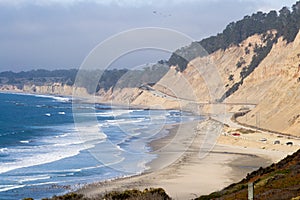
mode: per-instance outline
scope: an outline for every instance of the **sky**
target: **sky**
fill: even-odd
[[[28,0],[0,0],[0,71],[24,71],[34,69],[63,69],[78,68],[92,49],[107,38],[124,31],[137,28],[152,27],[168,28],[187,35],[195,40],[200,40],[206,37],[222,32],[228,23],[242,19],[246,15],[259,11],[267,12],[271,10],[278,10],[284,6],[291,7],[297,0]],[[147,51],[125,56],[114,62],[114,66],[122,68],[149,62],[154,62],[161,59],[168,59],[169,53],[154,51]]]

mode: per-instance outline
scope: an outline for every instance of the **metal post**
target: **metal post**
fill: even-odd
[[[254,186],[253,182],[249,182],[248,185],[248,200],[253,200],[254,198]]]

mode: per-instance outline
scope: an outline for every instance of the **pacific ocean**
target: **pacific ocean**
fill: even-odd
[[[156,155],[149,153],[151,149],[148,144],[152,140],[157,139],[168,133],[164,126],[192,120],[200,119],[190,114],[175,110],[153,110],[131,109],[101,104],[95,104],[78,103],[77,108],[82,121],[74,123],[72,104],[72,99],[67,97],[59,97],[53,96],[0,93],[0,199],[12,200],[28,197],[38,199],[61,194],[74,190],[83,185],[91,182],[110,179],[138,174],[144,172],[147,168],[146,164],[155,159]],[[90,116],[96,116],[97,124],[90,123]],[[83,131],[77,128],[83,126]]]

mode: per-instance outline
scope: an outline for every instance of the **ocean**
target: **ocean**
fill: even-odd
[[[71,98],[42,95],[35,95],[0,93],[0,200],[12,200],[30,197],[37,199],[45,198],[75,190],[86,184],[94,182],[139,174],[147,170],[147,164],[157,156],[151,152],[150,141],[164,137],[168,132],[167,127],[184,122],[195,120],[201,120],[201,117],[176,110],[153,110],[131,109],[101,104],[95,104],[77,103],[74,110]],[[73,112],[77,112],[75,121]],[[97,123],[93,122],[95,117]]]

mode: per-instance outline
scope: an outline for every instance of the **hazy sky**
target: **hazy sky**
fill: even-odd
[[[49,69],[74,68],[79,67],[83,60],[92,49],[100,42],[109,37],[122,31],[134,28],[149,27],[156,27],[169,28],[184,33],[197,40],[221,32],[226,26],[230,22],[238,20],[257,11],[268,11],[273,9],[278,10],[284,6],[291,7],[297,0],[147,0],[27,0],[0,0],[0,71],[10,70],[17,71],[40,68]],[[155,61],[159,59],[159,53],[150,53],[148,57]],[[124,59],[124,66],[132,64],[130,62],[133,58]],[[168,55],[161,55],[165,60]],[[122,61],[117,63],[122,66]]]

